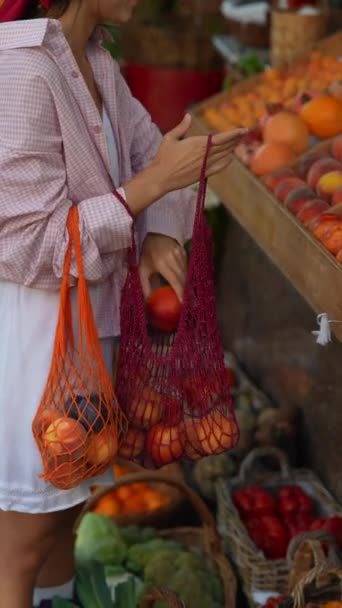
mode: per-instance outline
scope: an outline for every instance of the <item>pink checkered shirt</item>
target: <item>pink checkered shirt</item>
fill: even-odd
[[[57,20],[38,19],[0,24],[0,280],[16,282],[34,288],[55,290],[59,288],[68,240],[66,221],[70,205],[77,202],[80,216],[80,228],[86,276],[90,284],[101,284],[97,320],[100,337],[117,335],[119,331],[119,307],[120,293],[125,277],[126,252],[131,240],[131,217],[112,193],[113,186],[110,174],[110,160],[101,118]],[[133,98],[116,64],[107,51],[101,47],[103,33],[98,31],[89,43],[88,54],[98,86],[112,124],[118,147],[120,183],[124,183],[148,164],[160,145],[161,135],[140,103]],[[149,231],[171,236],[182,243],[191,236],[194,212],[194,198],[191,191],[183,190],[166,196],[140,215],[137,224],[140,243]],[[73,261],[72,276],[77,278],[77,270]]]

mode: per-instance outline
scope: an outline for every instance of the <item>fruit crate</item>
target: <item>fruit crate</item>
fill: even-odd
[[[217,111],[221,107],[226,106],[237,97],[245,98],[253,112],[258,105],[258,99],[255,99],[255,89],[261,85],[266,86],[269,94],[265,104],[288,103],[290,108],[298,92],[292,92],[293,83],[286,81],[281,89],[288,91],[283,99],[278,99],[273,90],[274,86],[272,79],[275,72],[270,70],[239,82],[230,89],[222,92],[196,105],[193,109],[193,129],[198,132],[205,133],[227,130],[242,126],[249,128],[253,128],[266,110],[263,106],[259,114],[246,114],[235,118],[240,120],[233,125],[230,115]],[[321,55],[338,58],[342,57],[342,32],[340,31],[322,40],[313,46],[311,50],[302,54],[302,60],[298,59],[293,67],[296,75],[301,66],[305,69],[313,51],[318,51]],[[292,73],[290,65],[285,74],[290,77]],[[308,88],[304,87],[300,94],[306,93]],[[244,108],[244,113],[248,111]],[[318,90],[322,90],[325,86]]]
[[[245,526],[233,501],[233,491],[252,486],[258,486],[273,494],[283,487],[290,485],[299,487],[310,497],[313,502],[316,517],[342,516],[342,510],[328,491],[310,469],[294,469],[290,467],[284,453],[278,449],[265,447],[252,450],[242,463],[238,477],[229,480],[221,479],[216,483],[217,503],[217,525],[227,553],[237,568],[246,594],[251,605],[257,604],[260,596],[271,594],[285,595],[288,591],[290,568],[290,559],[267,559],[262,551],[256,547]],[[265,460],[278,462],[280,471],[260,469],[260,461]],[[293,546],[298,544],[309,533],[305,532],[293,538],[288,546],[288,557],[292,552]]]
[[[317,314],[326,313],[330,320],[342,321],[342,265],[309,231],[276,197],[261,180],[256,177],[235,157],[228,169],[211,179],[210,185],[225,206],[271,259]],[[338,340],[342,341],[342,323],[332,323],[332,330]],[[330,145],[328,141],[311,148],[310,154],[318,153],[325,147]],[[293,166],[301,162],[303,157],[300,157]],[[335,211],[334,206],[328,211]]]

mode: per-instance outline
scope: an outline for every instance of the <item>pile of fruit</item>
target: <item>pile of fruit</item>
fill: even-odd
[[[331,534],[335,538],[337,546],[342,549],[342,517],[319,518],[315,517],[315,505],[311,497],[306,494],[299,486],[294,485],[280,488],[274,495],[260,487],[253,487],[237,490],[233,493],[233,500],[236,507],[250,537],[258,548],[262,551],[267,559],[281,559],[285,558],[290,539],[300,533],[310,530],[323,529]]]
[[[158,490],[146,483],[137,483],[115,489],[109,494],[99,500],[93,510],[93,512],[111,517],[122,516],[151,512],[170,504],[171,500],[169,495]],[[127,474],[128,470],[118,465],[114,465],[114,473],[117,478]]]
[[[323,149],[308,154],[299,160],[297,164],[289,168],[282,169],[270,175],[263,178],[264,182],[282,204],[297,217],[300,222],[319,240],[326,249],[336,256],[337,260],[342,262],[342,216],[340,206],[342,202],[342,135],[333,140],[331,144]]]
[[[238,92],[229,95],[226,100],[222,100],[218,105],[206,107],[202,113],[202,118],[209,128],[218,131],[230,130],[240,126],[251,128],[255,126],[267,115],[269,104],[279,104],[286,109],[297,111],[298,107],[302,104],[304,97],[311,96],[329,89],[335,94],[342,94],[337,84],[342,78],[342,62],[331,56],[325,56],[316,51],[311,54],[309,61],[300,63],[284,71],[269,69],[256,79],[249,92]]]

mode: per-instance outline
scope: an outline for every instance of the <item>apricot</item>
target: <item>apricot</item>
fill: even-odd
[[[340,170],[332,171],[323,175],[319,180],[316,188],[318,193],[322,196],[327,198],[331,198],[335,191],[342,187],[342,166]]]
[[[297,189],[301,187],[305,187],[306,183],[298,177],[291,177],[286,179],[285,179],[279,183],[274,192],[275,196],[283,203],[290,193]]]
[[[315,199],[315,194],[310,188],[306,187],[301,187],[289,193],[284,202],[285,206],[295,215],[297,215],[309,201]]]
[[[184,452],[184,431],[180,425],[169,425],[162,423],[158,423],[150,429],[147,435],[147,439],[146,444],[148,452],[154,464],[159,467],[169,464],[178,460],[181,458]]]
[[[193,461],[200,459],[205,454],[201,450],[200,435],[204,440],[204,428],[202,434],[201,430],[201,426],[199,424],[199,419],[191,418],[184,422],[185,439],[184,452],[184,456],[190,460]]]
[[[65,416],[55,419],[48,427],[43,436],[43,443],[45,448],[50,456],[60,456],[65,455],[73,460],[80,458],[86,451],[87,434],[83,426],[76,421]]]
[[[315,162],[311,167],[308,173],[307,178],[307,182],[310,188],[316,188],[317,185],[321,177],[327,173],[338,170],[342,170],[342,165],[337,161],[329,157],[326,157]]]
[[[274,192],[277,186],[283,181],[287,178],[295,177],[295,174],[293,170],[289,168],[285,168],[287,169],[282,169],[273,173],[262,178],[262,180],[269,189]]]
[[[331,203],[333,204],[331,205],[336,205],[342,203],[342,186],[341,186],[334,192]]]
[[[314,199],[306,204],[301,211],[297,215],[298,220],[304,224],[304,225],[308,225],[309,223],[320,215],[329,208],[328,203],[320,199]]]
[[[92,436],[87,455],[89,462],[93,465],[100,466],[106,464],[110,465],[113,461],[117,453],[118,447],[118,438],[115,432],[107,430]]]
[[[127,407],[128,418],[131,423],[136,425],[139,427],[147,430],[159,422],[162,412],[162,395],[152,390],[147,386],[145,386],[141,394],[135,397],[131,404]]]
[[[130,460],[137,458],[142,452],[144,448],[145,442],[145,434],[142,430],[133,427],[129,428],[122,441],[119,448],[119,455],[123,458]]]
[[[44,409],[43,411],[39,413],[38,421],[36,427],[37,429],[39,434],[40,434],[44,433],[49,426],[60,417],[60,413],[57,410],[53,409]]]
[[[332,154],[335,159],[342,162],[342,135],[335,138],[332,144],[331,149]]]

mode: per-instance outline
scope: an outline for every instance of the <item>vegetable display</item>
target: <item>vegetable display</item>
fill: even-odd
[[[281,559],[285,558],[290,539],[303,532],[316,529],[322,529],[330,533],[334,537],[338,547],[342,549],[342,517],[334,516],[326,518],[316,518],[314,501],[299,485],[288,485],[280,488],[274,495],[259,486],[253,486],[237,490],[233,494],[233,501],[246,528],[249,535],[256,545],[264,554],[267,559]]]
[[[177,594],[184,602],[187,608],[221,608],[224,600],[223,587],[218,574],[212,565],[199,553],[189,550],[177,542],[159,537],[154,529],[131,526],[121,528],[104,516],[88,512],[83,518],[78,529],[76,541],[77,594],[84,608],[137,608],[141,600],[153,587],[167,588]],[[72,608],[72,603],[56,598],[52,608]],[[159,608],[165,608],[164,602],[159,602],[155,605]]]

